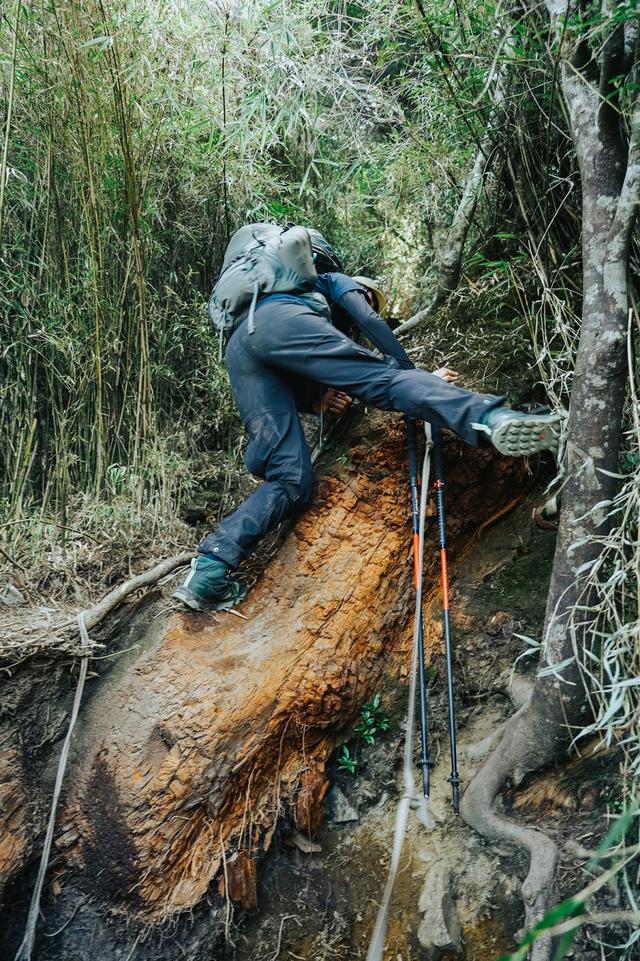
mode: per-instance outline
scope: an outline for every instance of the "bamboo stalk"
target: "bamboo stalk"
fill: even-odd
[[[8,172],[8,152],[14,105],[17,57],[17,50],[19,19],[22,9],[22,0],[17,0],[13,32],[13,38],[9,87],[7,102],[7,112],[4,135],[4,139],[0,169],[0,245],[2,242],[4,219],[5,190]]]

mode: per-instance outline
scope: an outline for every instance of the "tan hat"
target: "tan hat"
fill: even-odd
[[[374,308],[380,316],[384,311],[387,303],[385,295],[376,284],[373,280],[365,276],[354,276],[353,280],[369,290],[373,295],[375,303]]]

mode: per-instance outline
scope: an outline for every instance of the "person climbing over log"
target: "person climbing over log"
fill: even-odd
[[[309,284],[292,292],[273,282],[273,262],[248,289],[251,306],[232,322],[225,358],[234,398],[249,437],[244,462],[250,473],[266,481],[200,543],[189,574],[173,596],[195,611],[230,608],[245,597],[248,589],[232,576],[266,533],[310,504],[315,480],[311,457],[298,412],[326,411],[343,414],[354,397],[381,410],[395,411],[452,430],[473,447],[490,443],[504,455],[523,456],[558,447],[558,418],[555,414],[526,413],[507,408],[504,396],[477,393],[455,386],[456,373],[445,368],[432,374],[416,368],[380,314],[384,306],[383,294],[369,278],[346,276],[336,252],[318,231],[292,227],[290,241],[297,244],[295,262],[297,273],[311,277]],[[274,259],[269,231],[280,231],[275,241],[281,244],[283,229],[268,225],[252,225],[239,230],[230,243],[213,299],[226,330],[229,307],[219,308],[218,302],[231,305],[237,291],[220,290],[222,284],[243,282],[253,266],[262,267],[255,249]],[[380,356],[358,343],[355,338],[361,332],[380,352]],[[248,230],[255,241],[250,260],[243,251]],[[313,261],[310,267],[303,262],[310,241]],[[258,295],[266,287],[277,292]],[[282,274],[292,276],[290,263]]]

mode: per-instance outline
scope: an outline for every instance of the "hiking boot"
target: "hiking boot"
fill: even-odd
[[[493,409],[484,414],[480,423],[471,425],[476,429],[488,435],[493,446],[501,453],[508,456],[527,456],[547,450],[557,453],[559,438],[559,416],[540,406],[528,411],[520,411],[501,406]]]
[[[232,608],[246,596],[247,592],[246,586],[230,577],[230,568],[225,562],[199,555],[191,561],[191,570],[184,582],[172,595],[191,609],[202,612]]]

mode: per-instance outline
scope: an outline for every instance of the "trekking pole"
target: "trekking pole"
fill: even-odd
[[[449,716],[449,730],[451,761],[451,775],[449,779],[452,786],[452,804],[455,815],[459,813],[460,794],[457,761],[456,724],[452,656],[452,644],[449,608],[449,587],[448,578],[444,489],[445,485],[444,476],[442,442],[442,433],[440,428],[433,428],[434,454],[434,483],[441,567],[443,616],[447,678],[447,685]]]
[[[426,683],[422,609],[422,586],[419,580],[419,517],[418,492],[417,440],[415,419],[407,417],[407,442],[412,513],[414,569],[414,577],[416,592],[416,616],[418,627],[418,676],[421,740],[421,758],[419,763],[422,773],[423,794],[425,798],[429,798],[429,771],[430,763],[428,753],[428,708]]]

